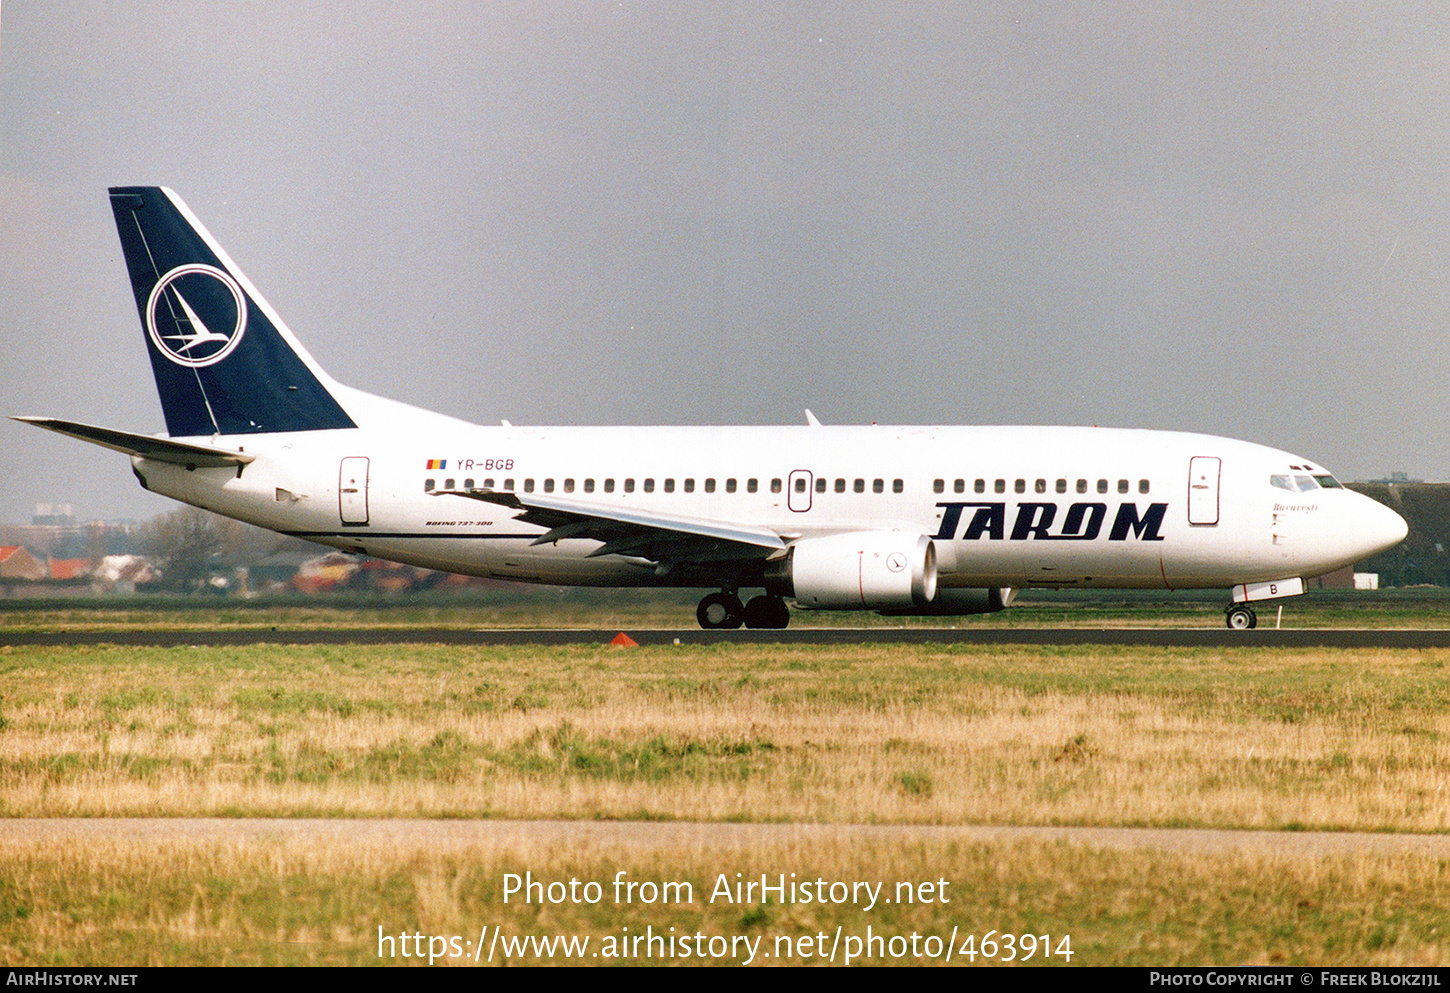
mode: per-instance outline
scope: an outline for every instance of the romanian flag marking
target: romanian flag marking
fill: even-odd
[[[446,464],[447,460],[428,460],[426,468],[429,470],[441,470],[446,469]]]

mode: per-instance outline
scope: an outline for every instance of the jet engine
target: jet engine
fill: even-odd
[[[917,533],[889,531],[866,531],[803,539],[794,543],[784,558],[767,563],[765,584],[768,593],[794,598],[802,609],[906,610],[931,603],[937,594],[937,565],[935,548],[930,537]]]

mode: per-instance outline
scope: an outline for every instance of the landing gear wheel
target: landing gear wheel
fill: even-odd
[[[1226,621],[1228,628],[1235,630],[1243,630],[1252,629],[1257,626],[1257,615],[1251,607],[1244,605],[1236,605],[1229,608],[1226,612]]]
[[[743,620],[746,627],[753,629],[785,629],[789,622],[789,609],[782,598],[768,595],[760,595],[751,599],[744,607]]]
[[[738,597],[732,593],[722,591],[704,596],[697,607],[697,620],[703,629],[735,629],[741,626],[745,609]]]

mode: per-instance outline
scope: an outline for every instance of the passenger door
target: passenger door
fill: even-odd
[[[341,523],[345,526],[358,526],[367,525],[369,520],[368,503],[369,458],[365,457],[348,457],[341,460],[339,483],[339,508]]]
[[[1220,511],[1219,502],[1221,459],[1213,457],[1193,457],[1190,461],[1188,501],[1188,523],[1194,526],[1216,526],[1219,522]]]

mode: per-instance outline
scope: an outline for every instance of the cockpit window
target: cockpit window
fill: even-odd
[[[1313,477],[1302,475],[1296,475],[1294,478],[1298,491],[1303,492],[1311,491],[1319,488]]]
[[[1290,475],[1276,475],[1270,475],[1270,482],[1272,486],[1291,491],[1295,488]]]
[[[1323,488],[1343,488],[1341,483],[1331,475],[1317,475],[1313,477]]]

